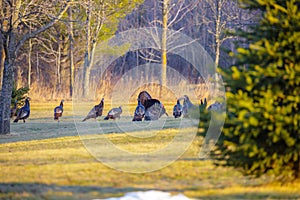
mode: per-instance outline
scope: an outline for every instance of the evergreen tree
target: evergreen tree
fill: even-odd
[[[16,101],[17,101],[19,106],[22,106],[24,104],[26,97],[27,96],[30,89],[28,88],[30,87],[23,87],[17,88],[17,85],[14,81],[13,85],[11,99],[11,106],[12,108],[15,102]]]
[[[246,174],[260,176],[264,174],[271,174],[281,179],[290,180],[300,177],[300,55],[300,18],[299,1],[295,0],[239,0],[248,9],[257,9],[261,11],[261,16],[259,24],[246,30],[240,30],[235,33],[250,45],[244,48],[237,48],[237,53],[230,53],[236,60],[236,64],[229,69],[222,71],[227,87],[226,93],[228,112],[222,136],[216,147],[216,151],[211,155],[216,159],[216,164],[222,164],[240,169]]]

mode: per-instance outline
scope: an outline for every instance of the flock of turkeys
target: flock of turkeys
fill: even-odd
[[[138,103],[136,107],[132,121],[142,121],[143,119],[146,121],[154,120],[158,120],[164,114],[168,116],[163,104],[157,99],[152,98],[150,94],[146,91],[139,92],[139,94],[137,99]],[[173,116],[176,118],[182,117],[187,117],[190,110],[196,107],[190,100],[188,96],[184,95],[183,97],[177,99],[177,102],[173,109]],[[22,119],[25,124],[25,120],[29,117],[30,113],[30,99],[28,96],[25,100],[25,105],[17,111],[17,102],[16,100],[12,109],[11,107],[11,117],[16,116],[14,123]],[[99,104],[96,105],[91,109],[87,115],[82,121],[85,121],[92,118],[96,119],[98,117],[102,116],[103,112],[104,104],[104,98],[102,98]],[[104,120],[115,119],[120,118],[122,111],[122,106],[118,106],[120,107],[110,109]],[[60,101],[60,105],[54,108],[54,120],[59,120],[63,113],[63,106],[64,100]],[[223,109],[223,104],[218,102],[211,105],[206,109],[210,110],[219,110]],[[202,99],[200,104],[206,107],[207,103],[205,98],[203,103]],[[183,99],[183,104],[181,105],[180,103]]]

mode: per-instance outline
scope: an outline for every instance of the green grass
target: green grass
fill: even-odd
[[[0,199],[89,199],[122,196],[125,192],[151,190],[161,190],[173,193],[182,193],[191,198],[202,199],[300,199],[300,184],[297,182],[287,185],[271,182],[272,178],[267,176],[257,178],[245,177],[238,170],[227,167],[215,167],[211,160],[198,160],[198,154],[203,137],[196,137],[185,153],[173,162],[166,166],[154,171],[142,173],[127,173],[111,168],[100,162],[91,154],[85,146],[86,142],[91,141],[96,144],[103,135],[95,134],[78,136],[70,113],[63,117],[58,129],[58,123],[53,121],[52,117],[48,117],[42,112],[44,116],[38,117],[40,110],[33,108],[34,117],[27,123],[12,124],[12,134],[7,136],[0,136]],[[134,137],[138,132],[137,130],[127,134],[113,133],[104,135],[114,144],[127,151],[148,153],[164,147],[174,139],[178,133],[175,128],[170,127],[158,132],[153,136],[152,130],[144,131],[152,136],[148,138],[140,138]],[[118,158],[115,162],[123,166],[122,159],[112,153],[110,156]],[[104,126],[110,127],[113,123],[99,121]],[[137,166],[139,161],[132,161],[130,165]],[[187,134],[192,129],[187,127],[183,129]],[[168,118],[171,127],[176,122]],[[123,119],[122,123],[126,123],[129,118]],[[98,124],[92,121],[88,125]],[[147,164],[153,165],[150,159]],[[184,142],[184,136],[181,141]]]

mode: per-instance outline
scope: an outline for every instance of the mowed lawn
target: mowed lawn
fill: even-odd
[[[197,158],[203,138],[196,136],[184,154],[174,161],[158,170],[141,173],[130,173],[111,168],[96,159],[87,149],[84,142],[85,138],[98,137],[97,133],[78,136],[74,122],[74,118],[71,105],[67,103],[65,114],[60,123],[53,122],[52,114],[53,106],[60,103],[49,103],[41,109],[42,105],[32,103],[32,116],[27,123],[11,124],[12,135],[0,136],[0,199],[100,199],[121,196],[128,192],[136,191],[159,190],[166,191],[174,194],[182,193],[188,197],[198,199],[300,199],[300,183],[284,184],[277,182],[272,182],[272,177],[267,176],[259,178],[244,177],[238,170],[227,167],[215,167],[211,159],[203,160]],[[134,138],[133,136],[111,130],[106,136],[111,141],[127,151],[142,152],[152,151],[163,147],[177,135],[176,128],[169,127],[148,138]],[[108,126],[113,122],[103,122],[101,117],[98,121]],[[129,116],[124,116],[123,121],[130,120]],[[133,166],[138,165],[138,161],[129,164]],[[168,119],[170,123],[174,123],[169,115]],[[188,132],[190,128],[181,128]],[[83,116],[75,116],[81,120]],[[149,159],[149,165],[153,164]]]

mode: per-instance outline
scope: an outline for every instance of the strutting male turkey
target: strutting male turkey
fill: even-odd
[[[59,118],[62,117],[63,111],[63,106],[64,100],[61,100],[60,105],[54,108],[54,120],[58,120],[59,123]]]
[[[30,98],[28,96],[25,100],[25,105],[18,110],[17,116],[14,121],[16,124],[18,121],[19,120],[23,120],[24,124],[25,123],[25,119],[27,119],[29,117],[30,113],[30,106],[29,102]]]
[[[168,115],[164,107],[164,106],[159,100],[155,99],[150,99],[145,103],[152,106],[147,106],[145,114],[145,121],[156,120],[157,120],[164,114],[166,114],[167,117]]]
[[[134,113],[134,117],[132,121],[142,121],[143,117],[144,119],[145,112],[145,108],[142,104],[139,98],[138,99],[138,104],[136,108]]]
[[[114,108],[109,111],[107,115],[104,119],[104,120],[113,119],[120,118],[120,116],[122,112],[122,106],[117,107],[119,108]]]
[[[183,109],[181,103],[180,105],[180,101],[181,100],[177,99],[177,103],[174,107],[173,110],[173,115],[176,119],[177,118],[181,117]]]
[[[150,94],[146,91],[141,91],[143,92],[140,92],[138,96],[138,101],[139,99],[141,103],[144,107],[147,100],[151,100],[152,98]]]
[[[97,117],[102,116],[104,105],[104,98],[102,98],[99,104],[94,106],[89,112],[87,115],[82,121],[85,121],[91,118],[92,118],[96,119]]]
[[[12,118],[17,115],[17,104],[18,100],[15,100],[14,103],[13,107],[11,109],[10,118]]]
[[[158,100],[157,99],[153,99],[150,94],[146,91],[143,91],[139,93],[138,98],[143,106],[145,107],[145,114],[144,118],[146,121],[153,120],[157,120],[164,114],[169,115],[167,114],[163,104]]]

